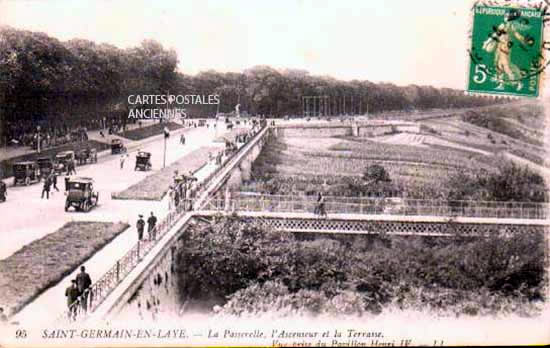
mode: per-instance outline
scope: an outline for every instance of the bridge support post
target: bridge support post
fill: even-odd
[[[120,262],[121,261],[117,260],[116,267],[116,276],[117,284],[120,280]]]

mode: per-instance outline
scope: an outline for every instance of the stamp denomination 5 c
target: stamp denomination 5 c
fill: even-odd
[[[541,74],[545,66],[543,53],[543,15],[541,10],[536,8],[495,7],[496,6],[475,5],[473,9],[473,23],[470,52],[470,65],[468,77],[468,91],[472,92],[537,97],[539,92]]]

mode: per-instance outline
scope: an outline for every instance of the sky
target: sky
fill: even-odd
[[[400,0],[387,1],[357,0],[290,0],[268,1],[240,0],[159,0],[153,1],[131,0],[116,1],[100,0],[0,0],[0,23],[19,29],[43,32],[62,41],[80,38],[125,48],[139,45],[145,39],[153,39],[178,53],[179,61],[178,70],[189,75],[212,69],[223,72],[244,70],[256,65],[268,65],[278,69],[290,68],[307,70],[314,75],[326,75],[345,80],[357,79],[378,82],[390,82],[399,85],[417,84],[464,89],[466,85],[467,55],[470,2],[462,0],[424,0],[420,1]]]

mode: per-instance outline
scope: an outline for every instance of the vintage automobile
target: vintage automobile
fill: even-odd
[[[151,153],[142,151],[139,151],[136,156],[136,159],[135,170],[139,169],[145,171],[149,170],[152,168],[151,161]]]
[[[26,161],[24,162],[18,162],[13,165],[14,182],[14,186],[21,182],[28,186],[32,182],[40,182],[40,169],[37,163],[32,161]]]
[[[55,165],[53,160],[49,157],[41,157],[36,159],[40,170],[40,175],[43,179],[44,178],[48,177],[54,170]]]
[[[67,196],[65,204],[65,211],[68,211],[71,207],[75,207],[75,211],[80,211],[87,212],[91,210],[91,208],[98,205],[99,194],[93,187],[94,182],[92,178],[86,177],[70,177],[66,182],[66,194]]]
[[[0,200],[1,202],[5,202],[6,201],[7,193],[7,186],[1,179],[0,181]]]
[[[56,173],[60,174],[67,171],[68,169],[69,163],[75,163],[75,155],[74,151],[62,151],[57,154],[55,158],[55,169]]]
[[[97,163],[97,150],[94,148],[84,148],[86,149],[82,149],[77,152],[76,153],[76,158],[78,162],[78,164],[82,165],[88,163]]]
[[[111,142],[111,152],[112,154],[116,154],[125,153],[127,150],[120,139],[113,139]]]

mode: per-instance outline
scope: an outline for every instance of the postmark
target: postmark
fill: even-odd
[[[472,7],[473,14],[472,31],[469,55],[470,64],[468,74],[468,83],[467,90],[471,92],[532,97],[538,97],[541,85],[542,73],[547,65],[543,52],[545,45],[543,39],[544,11],[541,7],[535,8],[504,6],[492,6],[478,3]]]

